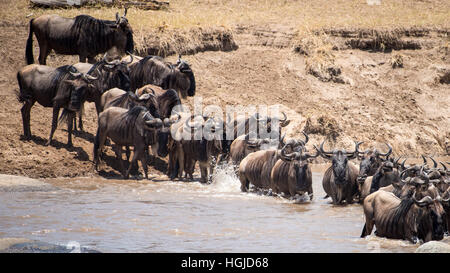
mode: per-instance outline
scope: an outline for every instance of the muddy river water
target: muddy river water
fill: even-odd
[[[329,199],[323,199],[324,193],[321,183],[323,172],[313,172],[314,201],[300,204],[284,199],[240,192],[240,183],[230,170],[218,170],[212,184],[204,185],[197,182],[130,180],[115,180],[99,178],[54,179],[46,181],[46,187],[0,190],[0,237],[21,237],[63,245],[76,241],[83,246],[104,252],[413,252],[418,246],[402,240],[389,240],[372,235],[363,239],[359,238],[364,223],[363,208],[358,204],[343,206],[332,206]]]

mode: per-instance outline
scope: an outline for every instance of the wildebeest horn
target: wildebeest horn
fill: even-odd
[[[286,149],[288,145],[285,145],[281,150],[281,154],[280,158],[284,161],[292,161],[292,158],[295,157],[295,152],[288,154],[285,153],[285,149]]]
[[[116,14],[116,24],[118,24],[120,20],[120,17],[118,11]]]
[[[359,154],[363,154],[366,152],[364,151],[361,152],[359,149],[359,145],[365,142],[359,142],[359,143],[356,147],[356,152]]]
[[[323,146],[325,142],[324,140],[320,145],[320,149],[319,147],[320,153],[321,155],[327,157],[325,158],[329,158],[331,157],[333,153],[332,152],[328,152],[323,150]]]
[[[309,137],[303,130],[302,133],[305,137],[305,141],[303,142],[305,146],[307,144],[309,140]]]
[[[406,157],[401,164],[402,169],[404,170],[406,167],[405,168],[405,163],[407,159]]]
[[[71,71],[69,72],[73,77],[77,78],[83,75],[81,74],[83,73],[79,72],[75,73]]]
[[[286,146],[285,145],[284,138],[285,140],[286,133],[284,133],[281,138],[280,140],[281,146],[282,147]]]
[[[281,127],[285,127],[291,122],[287,120],[287,116],[283,110],[282,113],[282,114],[284,118],[283,120],[280,120],[280,125]]]
[[[432,156],[429,156],[429,157],[433,162],[433,168],[437,168],[438,164],[437,163]]]
[[[423,160],[423,166],[427,165],[427,161],[424,155],[422,154],[421,156]]]
[[[317,158],[320,154],[320,152],[318,148],[314,145],[313,145],[316,151],[316,154],[314,155],[312,155],[308,153],[306,153],[300,157],[302,161],[303,160],[306,160],[310,158]]]
[[[357,151],[356,147],[362,143],[360,142],[356,142],[355,140],[355,150],[352,152],[346,152],[346,156],[350,158],[352,158],[356,157],[357,153]]]
[[[421,199],[422,200],[417,200],[415,196],[416,192],[415,191],[412,197],[413,201],[419,206],[422,207],[432,203],[433,201],[433,200],[430,196],[426,196]]]
[[[443,162],[440,161],[440,163],[443,167],[445,172],[446,170],[447,172],[447,167],[446,166]]]
[[[384,154],[380,153],[378,154],[381,156],[385,156],[386,158],[387,159],[392,152],[392,148],[388,143],[384,143],[387,145],[388,149],[389,149],[387,153]]]
[[[128,7],[125,7],[124,13],[123,17],[126,17],[127,13]]]
[[[88,80],[97,80],[98,78],[99,77],[95,77],[91,75],[87,74],[83,74],[83,77]]]
[[[132,63],[134,59],[134,58],[133,54],[128,51],[126,53],[130,56],[130,60],[129,62],[125,61],[122,61],[122,65],[123,64],[127,65]]]

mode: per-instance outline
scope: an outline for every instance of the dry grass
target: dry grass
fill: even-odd
[[[397,68],[402,68],[404,64],[404,55],[400,53],[396,52],[391,53],[390,64],[394,69]]]
[[[262,0],[258,1],[252,0],[197,0],[193,1],[177,0],[171,0],[169,9],[165,11],[145,11],[133,8],[129,10],[129,19],[134,28],[138,31],[145,29],[162,27],[176,29],[187,29],[198,26],[205,27],[217,26],[232,27],[238,24],[280,24],[293,26],[300,30],[307,30],[323,28],[348,27],[367,28],[391,27],[400,26],[406,27],[417,26],[440,27],[450,27],[450,2],[445,0],[416,1],[408,0],[381,0],[382,5],[368,5],[365,0],[338,0],[332,1],[324,0],[294,1]],[[28,0],[0,0],[1,9],[0,15],[3,20],[13,20],[27,21],[26,15],[33,13],[33,17],[48,13],[55,13],[63,16],[72,17],[82,13],[91,15],[100,18],[114,18],[117,8],[96,6],[92,7],[60,9],[51,10],[34,8],[29,8]]]

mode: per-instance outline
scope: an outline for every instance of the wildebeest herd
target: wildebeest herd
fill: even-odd
[[[43,15],[30,21],[26,53],[27,65],[18,71],[17,77],[19,88],[18,99],[23,105],[21,109],[25,140],[32,137],[30,126],[30,111],[35,102],[53,109],[51,130],[47,145],[51,144],[59,120],[66,120],[68,128],[68,145],[72,147],[72,130],[77,127],[76,116],[78,112],[78,129],[83,130],[82,115],[84,102],[94,102],[98,116],[98,126],[93,145],[93,164],[98,170],[104,146],[108,144],[108,138],[116,155],[123,177],[128,178],[132,167],[140,160],[146,179],[148,175],[147,161],[151,149],[153,156],[168,157],[167,175],[172,179],[192,179],[197,160],[200,168],[200,181],[205,184],[210,180],[216,164],[231,162],[240,181],[242,191],[257,190],[269,195],[277,195],[293,199],[302,196],[309,196],[309,201],[313,200],[311,160],[320,156],[330,161],[331,165],[324,174],[322,183],[324,190],[334,205],[350,204],[358,201],[363,205],[366,222],[360,237],[369,236],[376,225],[376,236],[417,241],[441,240],[450,229],[450,188],[449,171],[445,163],[440,162],[441,167],[432,157],[423,156],[424,164],[406,165],[406,159],[392,158],[393,149],[388,143],[385,154],[376,149],[359,150],[362,142],[356,142],[351,152],[339,147],[329,151],[325,150],[323,142],[311,152],[306,147],[310,137],[305,132],[297,139],[286,139],[280,130],[290,122],[284,112],[282,118],[255,113],[245,117],[229,117],[225,119],[209,116],[187,114],[181,110],[182,100],[195,95],[196,87],[195,77],[190,65],[179,56],[175,65],[158,56],[139,57],[132,54],[134,49],[133,32],[127,18],[126,11],[122,17],[117,12],[115,21],[101,20],[83,14],[72,19],[51,15]],[[264,124],[267,129],[273,123],[278,125],[276,144],[271,146],[272,139],[250,137],[249,126],[253,123]],[[46,59],[51,51],[68,55],[79,55],[79,63],[54,68],[46,65]],[[195,138],[197,131],[207,127],[221,135],[221,139]],[[32,45],[34,32],[40,47],[39,64],[34,64]],[[127,169],[123,166],[122,154],[125,148],[127,161],[132,157]],[[230,128],[233,133],[232,139],[226,137],[224,127]],[[354,159],[360,160],[359,167],[349,160]],[[99,54],[104,54],[99,62],[94,58]],[[107,56],[113,49],[117,56]],[[181,137],[187,132],[192,138]],[[242,125],[245,130],[237,130]]]

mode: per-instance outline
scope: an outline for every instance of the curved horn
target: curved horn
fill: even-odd
[[[79,72],[75,73],[71,71],[69,72],[73,77],[77,78],[83,75],[81,74],[83,73]]]
[[[83,74],[83,76],[85,79],[92,80],[97,80],[98,78],[99,77],[95,77],[91,75],[87,74]]]
[[[126,17],[127,13],[128,7],[125,7],[124,13],[123,17]]]
[[[447,167],[446,166],[443,162],[440,161],[440,163],[443,167],[445,172],[446,170],[447,172]]]
[[[355,150],[352,152],[346,152],[346,156],[349,157],[353,158],[356,157],[357,153],[357,151],[356,147],[360,145],[363,142],[356,142],[355,140]]]
[[[429,156],[429,157],[433,162],[433,168],[437,168],[438,164],[437,163],[432,156]]]
[[[301,160],[306,160],[310,158],[317,158],[320,154],[320,152],[318,148],[314,145],[313,145],[316,151],[316,154],[314,155],[312,155],[308,153],[305,153],[302,157],[301,155]]]
[[[285,153],[285,149],[286,149],[288,145],[285,145],[281,150],[281,154],[280,158],[284,161],[292,161],[292,158],[296,157],[295,156],[295,152],[289,153],[291,154],[287,154]]]
[[[307,144],[309,140],[309,136],[307,135],[305,131],[302,131],[302,132],[305,137],[304,145],[305,144],[306,145]]]
[[[425,156],[422,154],[421,156],[423,160],[423,166],[427,165],[427,161]]]
[[[120,20],[120,17],[118,11],[116,14],[116,24],[118,24]]]
[[[392,148],[388,143],[384,143],[386,144],[388,148],[388,152],[384,154],[380,153],[378,154],[381,156],[385,156],[386,158],[387,159],[392,152]]]
[[[407,159],[406,157],[401,164],[401,166],[403,170],[406,169],[405,164],[405,163]]]
[[[291,122],[287,120],[287,116],[285,112],[283,111],[282,110],[282,114],[284,118],[283,120],[280,120],[280,125],[281,127],[285,127]]]
[[[133,53],[132,55],[129,51],[125,52],[130,56],[130,60],[129,62],[125,61],[122,61],[123,64],[128,65],[132,63],[134,59]]]
[[[321,155],[327,158],[329,158],[334,154],[331,152],[324,151],[323,146],[325,142],[324,140],[320,145],[320,146],[319,150]]]
[[[359,142],[357,146],[356,147],[356,152],[359,154],[363,154],[366,152],[364,151],[360,151],[359,149],[359,145],[365,142]]]
[[[413,201],[419,206],[422,207],[427,205],[433,202],[433,200],[430,196],[426,196],[421,199],[422,200],[417,200],[415,196],[416,192],[415,191],[412,197]]]

